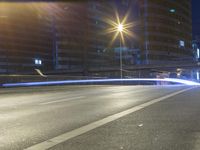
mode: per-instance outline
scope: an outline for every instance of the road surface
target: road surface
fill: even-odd
[[[61,150],[145,150],[178,150],[187,150],[191,149],[200,150],[200,87],[178,86],[90,86],[86,86],[63,86],[41,87],[16,88],[0,89],[0,150],[10,150],[33,149],[38,150],[42,149]]]

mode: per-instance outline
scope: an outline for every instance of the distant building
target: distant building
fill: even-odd
[[[194,41],[193,39],[192,45],[194,57],[195,61],[196,61],[200,62],[200,41],[199,37],[196,37]]]
[[[191,1],[189,0],[174,1],[158,0],[157,1],[153,0],[141,0],[140,3],[141,17],[142,27],[143,33],[141,43],[141,55],[143,64],[157,64],[179,62],[193,61],[192,48],[192,29],[191,6]]]

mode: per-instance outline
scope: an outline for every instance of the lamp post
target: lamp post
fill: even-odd
[[[106,20],[106,21],[110,26],[111,24],[111,28],[107,29],[106,32],[107,33],[115,33],[110,43],[108,44],[110,45],[114,44],[113,43],[117,38],[118,36],[120,39],[120,45],[119,49],[120,49],[119,55],[120,59],[120,76],[122,80],[123,77],[123,60],[122,56],[123,54],[122,49],[123,51],[122,46],[122,44],[125,44],[125,37],[124,35],[132,37],[134,37],[134,34],[128,29],[131,28],[135,25],[134,24],[133,22],[127,23],[127,18],[128,20],[129,13],[126,14],[122,19],[121,21],[119,15],[116,11],[116,21],[109,19]]]
[[[120,48],[119,46],[120,53],[120,57],[119,55],[120,59],[120,77],[122,80],[123,76],[123,67],[122,54],[122,49],[121,42],[122,44],[121,40],[121,36],[120,39]],[[122,33],[124,28],[122,24],[118,24],[117,31],[118,29],[118,33],[119,31],[121,35]]]

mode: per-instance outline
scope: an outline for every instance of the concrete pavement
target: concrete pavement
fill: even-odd
[[[68,132],[106,117],[123,111],[135,106],[139,105],[152,100],[169,94],[178,91],[188,88],[184,86],[154,86],[86,86],[56,86],[52,87],[39,87],[29,88],[7,89],[1,89],[0,92],[0,132],[0,149],[24,149],[29,147],[56,137],[64,133]],[[100,131],[103,127],[101,127],[92,131],[53,147],[52,149],[78,149],[85,150],[103,149],[124,148],[123,146],[118,147],[118,141],[125,142],[125,138],[127,141],[135,143],[131,138],[126,138],[126,134],[133,134],[132,130],[136,130],[141,125],[141,129],[145,123],[146,116],[142,116],[138,119],[142,121],[137,122],[138,118],[129,116],[139,114],[143,115],[143,110],[139,111],[108,124],[104,126],[110,126],[104,131]],[[146,108],[155,111],[154,116],[150,115],[147,110],[147,114],[150,118],[155,116],[156,112],[161,115],[163,110],[164,111],[168,110],[158,106],[157,105],[161,103],[157,103]],[[148,139],[147,133],[140,137],[139,138],[140,133],[133,136],[136,138]],[[186,95],[181,97],[193,107],[193,103],[184,98],[189,95],[186,91]],[[194,99],[194,105],[196,109],[199,105],[200,106],[197,99]],[[134,122],[131,123],[121,122],[120,119],[126,119]],[[192,93],[197,98],[199,89],[195,89],[196,93]],[[120,122],[116,128],[112,126],[115,122]],[[172,103],[179,101],[178,104],[181,104],[179,98],[172,101]],[[178,109],[182,105],[176,105]],[[130,146],[125,149],[134,148]],[[159,126],[159,123],[155,125],[155,127]],[[190,114],[190,109],[188,109],[188,113]],[[125,131],[125,133],[121,133],[120,131]],[[130,143],[126,142],[128,145],[132,145]],[[179,111],[175,107],[175,111]],[[116,136],[117,133],[121,136]],[[105,145],[105,147],[99,145]],[[124,140],[121,141],[122,137]],[[157,106],[156,109],[153,108]],[[153,128],[153,123],[151,127]],[[116,134],[114,133],[116,129]]]
[[[76,137],[54,147],[50,150],[64,150],[68,149],[73,150],[105,150],[103,149],[112,150],[199,150],[200,148],[200,93],[200,89],[198,88],[181,94],[148,107],[105,125],[80,136]]]

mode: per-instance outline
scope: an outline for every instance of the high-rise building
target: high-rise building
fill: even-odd
[[[77,2],[75,3],[71,2],[67,2],[55,4],[57,8],[56,11],[52,14],[54,19],[56,35],[55,40],[56,38],[56,45],[55,49],[56,59],[55,67],[57,70],[76,71],[81,71],[85,74],[87,74],[88,70],[94,68],[102,68],[111,65],[114,60],[114,51],[108,50],[108,46],[110,42],[108,35],[105,34],[105,32],[107,25],[104,21],[104,19],[109,12],[112,12],[106,4],[109,4],[104,2],[92,1],[88,1],[86,2]]]
[[[144,64],[155,64],[179,62],[192,61],[193,58],[192,53],[192,31],[191,8],[191,0],[183,0],[179,1],[171,0],[141,0],[140,2],[141,18],[141,22],[143,34],[141,36],[141,51],[142,59]]]
[[[111,36],[105,33],[105,32],[108,27],[108,24],[106,24],[105,19],[108,15],[112,13],[111,8],[109,2],[102,1],[98,1],[92,0],[94,1],[89,1],[87,6],[88,10],[88,15],[87,13],[88,21],[88,63],[88,67],[91,68],[101,68],[105,67],[114,63],[114,51],[112,54],[112,50],[108,48],[110,37]]]
[[[86,53],[87,53],[87,29],[88,28],[87,23],[86,11],[87,11],[85,4],[86,3],[81,3],[79,2],[75,3],[69,2],[65,2],[67,3],[53,3],[49,11],[51,17],[54,25],[54,58],[55,62],[54,65],[56,70],[75,70],[79,71],[84,70],[86,63],[87,57]],[[51,10],[53,6],[55,9]]]
[[[190,0],[175,1],[161,0],[115,0],[103,1],[92,0],[88,1],[49,3],[0,3],[0,47],[1,53],[0,72],[12,72],[33,71],[35,67],[44,70],[60,70],[76,72],[77,71],[86,74],[90,70],[94,69],[98,70],[107,67],[119,66],[119,52],[122,51],[123,67],[141,63],[146,64],[156,64],[191,61],[193,61],[192,50],[191,4]],[[134,33],[134,37],[124,36],[125,44],[120,46],[120,37],[117,37],[114,42],[110,45],[112,39],[115,33],[107,34],[105,31],[109,28],[108,19],[117,22],[116,15],[117,11],[121,21],[129,12],[129,16],[126,22],[135,24],[129,30]]]
[[[42,68],[46,70],[52,69],[52,39],[51,24],[46,19],[43,10],[38,8],[44,4],[26,3],[6,3],[2,2],[0,5],[0,53],[1,51],[0,60],[0,73],[11,73],[32,71],[36,68]]]

